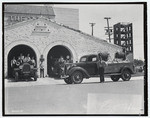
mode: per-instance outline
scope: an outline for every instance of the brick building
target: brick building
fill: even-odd
[[[91,54],[105,51],[109,52],[111,57],[114,58],[115,51],[122,50],[122,48],[121,47],[113,44],[111,44],[103,40],[82,32],[81,31],[56,22],[52,19],[42,16],[37,18],[28,19],[24,21],[11,24],[7,25],[5,25],[4,30],[4,46],[5,62],[4,66],[5,74],[6,76],[10,74],[10,62],[13,57],[17,58],[20,54],[21,53],[26,56],[29,53],[31,57],[35,57],[35,58],[37,65],[38,70],[39,68],[40,58],[42,54],[44,58],[44,75],[50,75],[50,72],[52,64],[52,58],[58,58],[63,55],[64,59],[68,54],[73,60],[73,62],[79,61],[80,57],[86,54]]]

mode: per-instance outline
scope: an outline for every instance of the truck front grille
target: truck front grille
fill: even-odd
[[[30,65],[27,64],[23,66],[23,71],[22,69],[23,73],[30,73]]]

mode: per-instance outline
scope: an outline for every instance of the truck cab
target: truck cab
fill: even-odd
[[[64,77],[64,81],[68,84],[72,84],[73,83],[78,84],[82,82],[84,78],[98,77],[99,75],[99,70],[98,63],[100,60],[99,55],[97,54],[93,54],[89,55],[85,55],[81,57],[79,63],[75,63],[65,64],[65,75],[67,75],[65,79]],[[129,81],[131,77],[131,73],[132,75],[134,72],[134,68],[133,63],[127,60],[121,60],[123,61],[117,60],[107,60],[107,62],[104,58],[103,62],[105,62],[106,66],[105,65],[104,73],[105,75],[109,75],[113,81],[118,81],[121,77],[123,80],[124,81]]]

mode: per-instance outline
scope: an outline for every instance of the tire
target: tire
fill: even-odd
[[[74,83],[73,82],[71,78],[66,78],[64,79],[65,83],[70,84]]]
[[[118,81],[120,78],[120,76],[116,75],[112,75],[111,78],[114,82]]]
[[[130,71],[126,69],[126,70],[123,71],[121,77],[122,75],[122,80],[125,81],[129,81],[131,77],[131,75]]]
[[[71,80],[72,80],[74,84],[80,84],[83,80],[83,74],[79,71],[75,71],[71,76]]]
[[[34,79],[34,81],[37,81],[37,76],[38,78],[37,72],[35,72]]]
[[[29,76],[25,76],[25,81],[28,82],[29,80]]]
[[[19,78],[19,76],[18,72],[15,72],[15,81],[17,82]]]

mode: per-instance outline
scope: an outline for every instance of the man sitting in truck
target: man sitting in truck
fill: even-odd
[[[69,77],[65,75],[65,70],[64,72],[65,66],[65,61],[63,57],[61,55],[58,61],[59,63],[59,75],[61,75],[60,78],[64,78]]]

